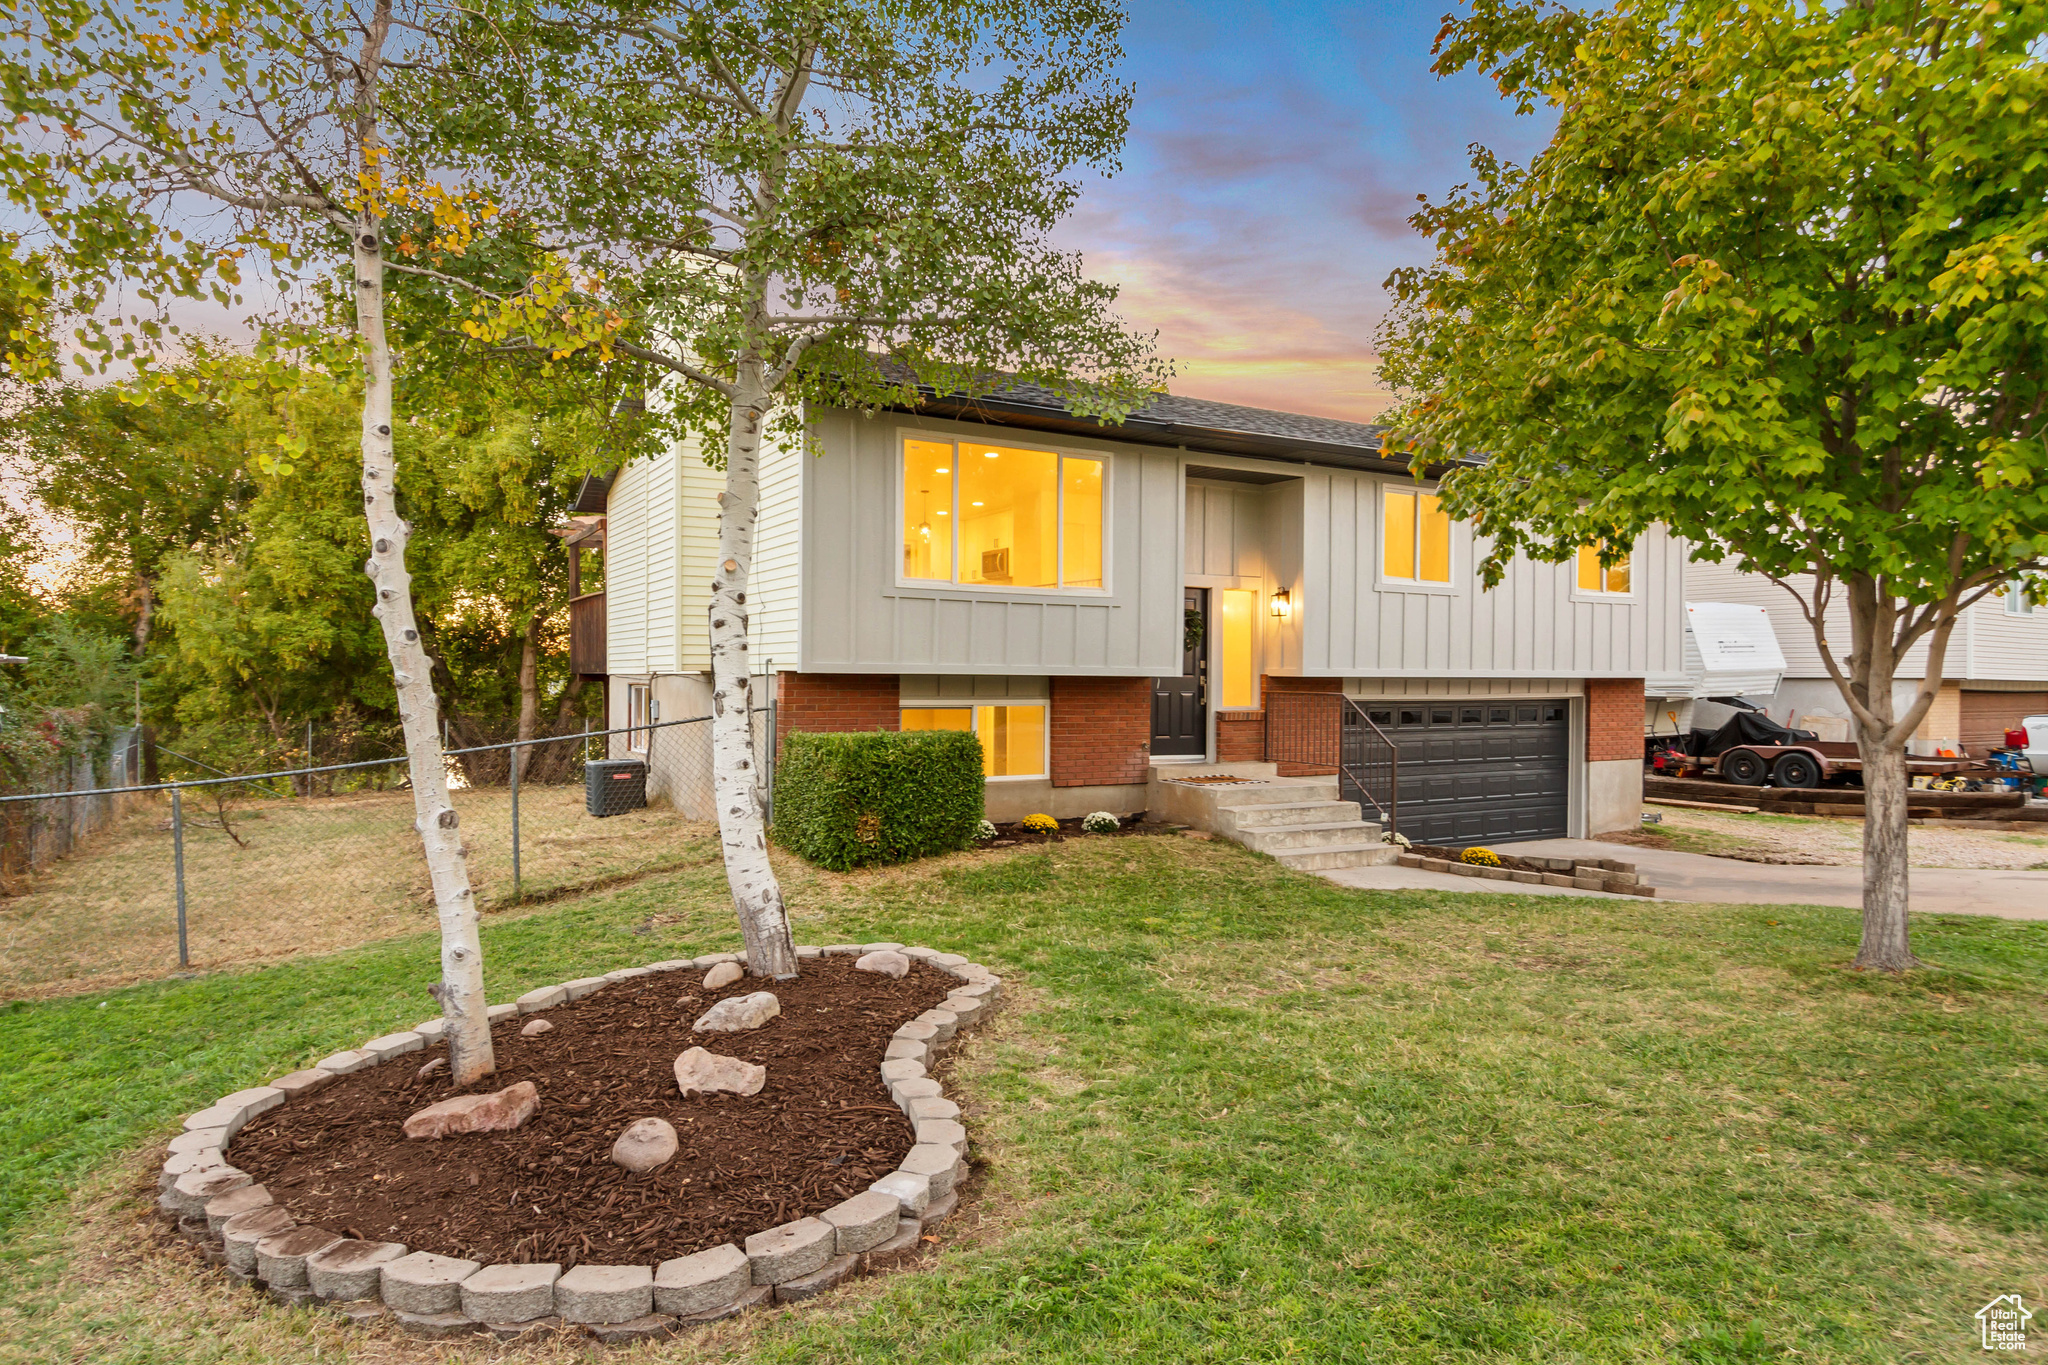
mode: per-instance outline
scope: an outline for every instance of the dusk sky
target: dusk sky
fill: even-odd
[[[1297,3],[1278,6],[1134,2],[1125,44],[1136,97],[1123,172],[1091,187],[1060,240],[1084,253],[1089,273],[1122,285],[1122,312],[1136,326],[1159,330],[1161,350],[1177,362],[1175,393],[1363,421],[1387,402],[1374,379],[1370,337],[1386,306],[1382,282],[1394,267],[1427,259],[1426,243],[1406,223],[1419,193],[1435,196],[1468,179],[1466,147],[1476,141],[1521,162],[1542,144],[1548,118],[1518,119],[1482,77],[1433,77],[1429,50],[1449,0],[1351,5]]]

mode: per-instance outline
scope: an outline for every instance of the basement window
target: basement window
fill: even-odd
[[[904,707],[900,714],[900,729],[906,732],[948,730],[973,732],[982,743],[985,778],[1043,778],[1048,772],[1046,705],[1007,705]]]

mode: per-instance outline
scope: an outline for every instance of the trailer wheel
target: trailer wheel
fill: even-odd
[[[1796,752],[1780,756],[1772,770],[1772,781],[1780,788],[1809,789],[1821,786],[1821,772],[1818,764],[1808,755]]]
[[[1760,755],[1745,749],[1737,749],[1724,754],[1720,761],[1719,770],[1726,779],[1735,784],[1746,786],[1758,786],[1762,784],[1767,774],[1766,764]]]

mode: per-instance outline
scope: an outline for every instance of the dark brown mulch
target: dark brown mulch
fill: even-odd
[[[704,992],[697,972],[669,972],[615,983],[577,1002],[503,1022],[492,1033],[498,1068],[475,1092],[532,1080],[540,1092],[540,1111],[517,1131],[411,1142],[401,1132],[408,1115],[459,1092],[441,1077],[417,1078],[419,1067],[446,1052],[440,1045],[354,1073],[252,1121],[231,1144],[230,1161],[253,1176],[304,1225],[486,1262],[649,1263],[706,1249],[829,1208],[894,1170],[913,1143],[913,1128],[891,1101],[877,1069],[893,1030],[943,999],[956,980],[919,962],[902,981],[853,970],[850,956],[807,961],[797,981],[775,984],[748,977],[718,992]],[[768,1067],[760,1095],[682,1098],[673,1075],[674,1058],[693,1045]],[[682,1142],[677,1157],[656,1172],[636,1176],[609,1161],[610,1147],[622,1128],[649,1115],[671,1121]],[[783,1012],[763,1028],[744,1034],[695,1034],[690,1025],[717,999],[772,988]],[[551,1020],[552,1031],[524,1039],[518,1030],[537,1016]]]
[[[1462,861],[1462,850],[1428,845],[1414,844],[1404,851],[1418,856],[1454,862]],[[1537,864],[1512,855],[1495,852],[1500,866],[1506,869],[1540,873],[1553,871],[1547,864]]]
[[[1027,829],[1019,823],[998,823],[996,837],[977,845],[984,848],[1060,842],[1068,838],[1111,838],[1123,836],[1144,836],[1172,832],[1180,827],[1157,822],[1144,823],[1144,812],[1120,818],[1119,829],[1098,835],[1085,831],[1079,818],[1059,820],[1059,833],[1053,834]]]

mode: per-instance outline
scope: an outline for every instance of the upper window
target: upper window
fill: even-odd
[[[2034,615],[2035,602],[2022,583],[2014,581],[1998,591],[2004,600],[2004,608],[2007,615]]]
[[[1383,575],[1385,579],[1444,584],[1450,583],[1450,517],[1441,509],[1437,495],[1387,489],[1384,496],[1383,519]]]
[[[903,577],[964,585],[1042,590],[1103,588],[1104,460],[981,443],[907,439],[903,449]]]
[[[1602,552],[1609,549],[1605,541],[1593,545],[1581,546],[1577,554],[1577,588],[1584,593],[1628,594],[1631,590],[1630,552],[1623,551],[1608,564],[1603,566],[1601,562]]]

